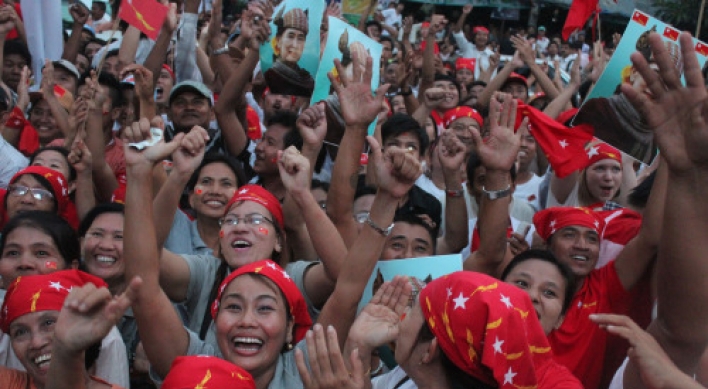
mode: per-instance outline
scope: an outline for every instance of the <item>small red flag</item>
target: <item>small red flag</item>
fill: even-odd
[[[635,11],[632,17],[632,21],[634,21],[638,23],[643,26],[646,26],[648,22],[649,18],[649,16],[639,11]]]
[[[573,0],[562,31],[563,40],[567,41],[572,33],[577,30],[582,29],[583,27],[594,11],[598,10],[599,0]]]
[[[696,52],[704,56],[708,56],[708,46],[702,42],[698,41],[700,42],[697,42],[695,49]]]
[[[156,40],[166,17],[168,12],[168,7],[154,0],[124,0],[121,4],[118,15],[118,17],[135,27],[148,36],[151,40]]]
[[[679,35],[679,31],[670,27],[666,27],[663,34],[664,36],[674,41],[676,41],[677,40]]]

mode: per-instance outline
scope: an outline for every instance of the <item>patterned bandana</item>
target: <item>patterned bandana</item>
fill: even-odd
[[[179,356],[173,362],[171,368],[162,385],[162,389],[206,389],[211,388],[252,389],[256,388],[255,383],[251,375],[247,371],[240,367],[217,357],[211,356]]]
[[[611,159],[621,163],[621,155],[620,151],[606,143],[600,143],[589,147],[586,150],[588,158],[588,162],[587,165],[588,167],[599,161],[606,159]]]
[[[592,229],[600,235],[604,228],[605,224],[604,220],[595,212],[591,208],[575,207],[551,207],[536,213],[533,218],[533,222],[537,232],[542,239],[546,241],[557,231],[570,226],[579,226]]]
[[[478,111],[472,108],[465,106],[459,106],[449,110],[445,112],[443,119],[443,123],[445,128],[449,128],[452,123],[459,118],[468,117],[474,120],[482,127],[484,123],[484,119]]]
[[[501,388],[537,388],[537,371],[552,362],[552,352],[527,293],[519,288],[483,274],[464,271],[459,271],[432,281],[420,293],[419,299],[424,316],[445,355],[458,367],[468,374],[489,385]]]
[[[259,185],[250,184],[242,187],[232,196],[226,207],[225,216],[234,204],[241,201],[253,201],[265,207],[271,214],[282,230],[284,227],[284,218],[281,204],[275,196]]]
[[[289,306],[290,313],[294,320],[294,344],[303,339],[307,331],[313,325],[307,309],[307,305],[300,291],[295,283],[285,271],[273,261],[268,259],[255,262],[241,267],[233,272],[222,282],[217,296],[211,307],[212,318],[216,319],[223,293],[227,286],[236,278],[245,274],[255,274],[263,276],[275,283],[285,297]]]
[[[30,166],[21,170],[14,175],[10,181],[10,184],[14,184],[22,175],[29,174],[40,176],[50,184],[57,206],[57,214],[68,222],[75,229],[78,225],[78,221],[75,207],[69,198],[68,183],[66,179],[61,173],[49,168],[41,166]]]

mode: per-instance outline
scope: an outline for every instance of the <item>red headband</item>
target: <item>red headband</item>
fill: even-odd
[[[456,70],[463,69],[468,69],[474,72],[476,64],[476,59],[474,58],[458,58],[455,62],[455,66]]]
[[[256,389],[255,383],[250,373],[238,366],[217,357],[211,356],[179,356],[173,362],[171,368],[162,385],[163,389],[220,388],[245,389]]]
[[[604,227],[604,221],[599,215],[589,208],[575,207],[551,207],[536,213],[533,218],[533,223],[539,235],[545,242],[557,231],[570,226],[579,226],[592,229],[597,232],[599,236]]]
[[[14,320],[28,313],[53,310],[60,311],[72,287],[92,283],[98,287],[108,287],[102,279],[78,270],[63,270],[44,275],[35,275],[16,278],[10,285],[7,291],[0,315],[0,325],[3,332],[8,333],[10,325]]]
[[[422,22],[421,24],[421,28],[429,28],[430,26],[430,22]]]
[[[480,113],[474,109],[466,106],[459,106],[449,110],[445,112],[443,119],[443,123],[445,128],[449,128],[452,122],[456,120],[464,117],[468,117],[476,121],[481,128],[483,126],[484,120]]]
[[[57,214],[68,222],[75,230],[78,226],[78,222],[75,207],[70,200],[68,190],[68,183],[65,177],[59,172],[48,167],[33,165],[21,170],[14,175],[10,181],[10,184],[14,184],[22,175],[31,174],[39,176],[45,179],[50,185],[57,204]]]
[[[164,69],[169,73],[174,83],[175,79],[176,80],[174,72],[170,66],[166,64],[163,64],[162,67]]]
[[[489,385],[501,387],[533,388],[538,386],[537,372],[552,362],[552,352],[527,293],[519,288],[483,274],[465,271],[459,271],[432,281],[420,292],[419,301],[428,326],[435,336],[443,352],[455,365],[466,373]]]
[[[265,207],[271,214],[281,229],[284,229],[284,218],[281,204],[275,196],[261,186],[252,184],[248,184],[240,188],[233,196],[227,204],[225,214],[228,213],[232,206],[236,203],[242,201],[253,201]]]
[[[475,26],[472,31],[474,33],[472,34],[481,33],[489,33],[489,31],[486,27],[480,26]]]
[[[273,261],[268,259],[259,261],[240,267],[229,275],[222,283],[219,289],[218,295],[212,304],[211,311],[212,316],[215,320],[219,309],[222,295],[227,286],[236,278],[245,274],[257,274],[267,278],[276,284],[285,297],[289,306],[290,312],[294,320],[294,344],[303,339],[308,329],[313,325],[307,309],[307,305],[302,294],[295,283],[285,271]]]
[[[606,159],[611,159],[621,163],[621,155],[620,151],[606,143],[601,143],[588,147],[586,150],[588,158],[587,166],[590,166],[599,161]]]

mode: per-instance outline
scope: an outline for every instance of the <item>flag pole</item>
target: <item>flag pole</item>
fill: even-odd
[[[706,3],[706,0],[702,0],[698,18],[697,26],[695,36],[698,39],[701,28],[704,11]]]
[[[113,39],[116,32],[120,23],[121,19],[118,15],[113,24],[111,33],[108,38],[106,47],[102,54],[96,70],[97,72],[97,77],[100,76],[104,62],[109,51],[108,47]]]

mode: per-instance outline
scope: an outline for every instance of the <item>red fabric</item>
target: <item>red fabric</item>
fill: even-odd
[[[601,378],[608,337],[608,333],[590,320],[588,315],[598,313],[608,313],[623,314],[627,312],[629,295],[620,282],[615,267],[615,262],[611,261],[607,266],[593,271],[584,280],[582,287],[575,295],[568,311],[561,326],[547,335],[557,361],[571,370],[587,389],[597,389]]]
[[[606,143],[599,143],[587,148],[586,153],[588,158],[586,166],[587,167],[599,161],[606,159],[611,159],[621,163],[621,153],[615,148]]]
[[[163,64],[162,67],[164,69],[169,73],[173,81],[177,80],[176,79],[174,72],[170,66],[166,64]]]
[[[473,33],[474,34],[482,32],[483,33],[489,33],[489,31],[486,27],[482,26],[475,26],[472,31]]]
[[[598,0],[573,0],[564,25],[562,31],[562,36],[563,40],[567,41],[572,33],[578,29],[582,29],[585,24],[592,14],[598,7]]]
[[[597,215],[604,220],[605,225],[601,235],[602,240],[608,240],[621,245],[625,245],[638,234],[641,225],[642,215],[635,211],[625,208],[608,211],[596,211]]]
[[[475,70],[476,63],[476,59],[474,58],[458,58],[455,62],[455,67],[457,70],[462,69],[468,69],[474,72]]]
[[[246,110],[247,127],[247,135],[249,139],[256,141],[262,139],[262,133],[261,129],[260,120],[256,111],[249,105]]]
[[[440,52],[440,50],[438,45],[435,41],[434,44],[433,51],[435,55],[438,55]],[[424,39],[420,44],[420,50],[421,52],[424,51],[427,45],[427,43]]]
[[[18,142],[17,149],[26,156],[32,155],[40,146],[38,134],[26,118],[22,110],[17,107],[14,107],[5,123],[5,127],[20,131],[20,134]]]
[[[576,171],[586,167],[588,159],[584,157],[585,153],[584,145],[592,139],[594,130],[590,125],[582,125],[570,128],[546,115],[537,109],[520,103],[518,107],[517,120],[517,128],[525,116],[529,118],[529,130],[546,156],[555,173],[559,178],[563,178]]]
[[[505,83],[516,81],[522,82],[526,85],[528,85],[528,81],[527,78],[517,73],[513,72],[508,76],[508,77]]]
[[[53,310],[60,311],[72,287],[92,283],[98,287],[108,287],[102,279],[78,270],[63,270],[44,275],[36,275],[16,278],[8,287],[0,315],[0,322],[3,332],[8,333],[9,326],[16,319],[26,314],[35,312]]]
[[[10,185],[14,183],[24,174],[33,174],[41,177],[48,181],[52,189],[53,194],[57,204],[57,214],[64,219],[75,229],[77,229],[79,222],[76,208],[69,198],[68,187],[68,182],[61,173],[49,168],[41,166],[30,166],[21,170],[14,175],[10,181]]]
[[[10,40],[14,39],[19,38],[19,34],[16,28],[13,28],[12,30],[8,32],[6,36],[6,40]],[[14,4],[14,8],[20,19],[21,20],[23,20],[23,17],[21,9],[20,2],[18,1]],[[4,4],[4,2],[1,3]]]
[[[579,110],[578,108],[572,108],[570,109],[565,111],[559,114],[557,118],[555,119],[560,123],[565,124],[577,114]]]
[[[241,201],[252,201],[262,205],[272,214],[281,229],[284,228],[284,218],[281,204],[275,196],[261,186],[252,184],[249,184],[242,187],[235,193],[226,206],[226,214],[234,204]]]
[[[162,385],[163,389],[223,388],[244,389],[256,389],[255,383],[252,377],[247,371],[240,367],[217,357],[209,356],[179,356],[173,362],[171,368]]]
[[[545,375],[553,361],[551,348],[541,327],[527,293],[516,287],[480,273],[461,271],[434,280],[421,290],[419,298],[422,310],[428,326],[436,337],[443,352],[458,367],[466,373],[489,385],[502,388],[552,388],[551,384],[546,383]]]
[[[438,111],[434,110],[432,110],[430,115],[439,133],[444,130],[444,123],[443,118]]]
[[[168,12],[168,7],[154,0],[124,0],[121,4],[118,14],[118,17],[135,27],[151,39],[156,40],[166,17]]]
[[[270,259],[262,260],[240,267],[229,275],[222,283],[215,301],[212,303],[211,312],[213,318],[216,319],[222,295],[227,286],[237,277],[246,274],[257,274],[265,277],[274,282],[286,298],[292,316],[294,320],[294,344],[303,339],[306,333],[312,325],[311,319],[307,310],[307,305],[303,296],[294,282],[287,273],[283,269]]]
[[[484,124],[484,120],[481,114],[476,110],[472,108],[465,106],[459,106],[449,110],[445,112],[443,119],[443,124],[445,128],[449,128],[450,125],[456,120],[460,118],[467,117],[471,118],[477,122],[481,128]]]
[[[533,223],[538,234],[545,242],[557,231],[570,226],[579,226],[589,228],[595,230],[599,237],[605,226],[604,220],[592,209],[580,207],[551,207],[536,213],[533,218]]]
[[[122,140],[115,136],[113,136],[112,140],[104,149],[104,155],[106,162],[109,166],[117,178],[122,174],[124,175],[126,171],[126,166],[124,148],[124,144]]]

